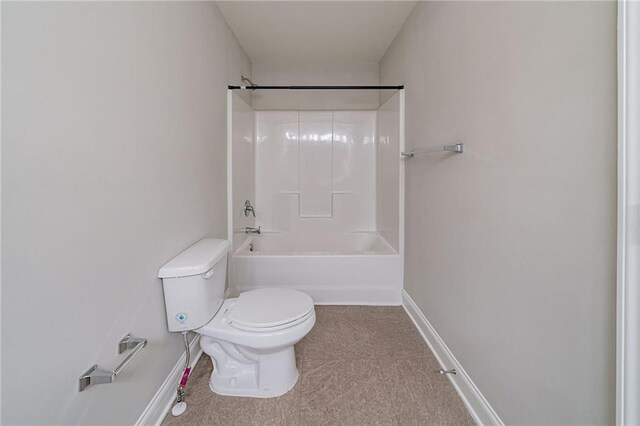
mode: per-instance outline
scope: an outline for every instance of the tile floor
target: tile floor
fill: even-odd
[[[474,423],[447,378],[435,372],[439,365],[402,307],[326,306],[316,306],[317,323],[308,336],[296,345],[296,355],[300,372],[300,378],[292,391],[278,398],[260,399],[217,396],[208,389],[208,382],[212,369],[210,358],[204,354],[195,367],[189,382],[188,411],[176,419],[169,414],[164,420],[163,425],[424,425],[464,425]]]

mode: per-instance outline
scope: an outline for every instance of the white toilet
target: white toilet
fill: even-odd
[[[295,290],[272,288],[259,289],[242,293],[238,298],[224,299],[227,254],[231,246],[227,240],[204,238],[161,267],[158,275],[163,281],[168,327],[172,332],[193,330],[201,335],[201,348],[212,358],[214,369],[210,382],[211,391],[222,395],[266,398],[282,395],[294,386],[298,378],[293,345],[299,341],[311,330],[315,323],[314,303],[310,296]]]

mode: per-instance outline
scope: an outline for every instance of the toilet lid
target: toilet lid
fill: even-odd
[[[231,325],[244,329],[265,329],[277,327],[297,320],[308,315],[314,308],[312,298],[306,294],[296,290],[275,288],[253,290],[241,293],[230,312],[228,318]]]

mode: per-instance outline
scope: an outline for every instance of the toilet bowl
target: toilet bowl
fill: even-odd
[[[195,331],[202,335],[200,343],[204,352],[212,358],[214,369],[210,381],[211,390],[218,394],[233,396],[274,397],[288,392],[296,383],[298,376],[293,345],[299,341],[311,330],[315,323],[315,313],[311,298],[303,293],[285,289],[260,289],[243,293],[237,298],[225,300],[218,314],[208,323]]]
[[[258,289],[242,293],[236,298],[224,299],[226,272],[226,260],[230,245],[228,241],[206,238],[195,244],[171,260],[161,268],[158,275],[163,283],[168,329],[174,332],[193,331],[201,335],[200,343],[204,352],[212,358],[214,368],[210,381],[211,391],[222,395],[265,398],[279,396],[290,390],[296,383],[298,375],[295,359],[294,345],[313,329],[316,320],[313,302],[310,296],[295,290],[275,288]]]

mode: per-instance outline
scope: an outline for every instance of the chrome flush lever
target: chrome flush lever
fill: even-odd
[[[250,213],[251,214],[252,214],[255,219],[255,210],[250,201],[246,199],[243,209],[245,217],[248,217]]]

